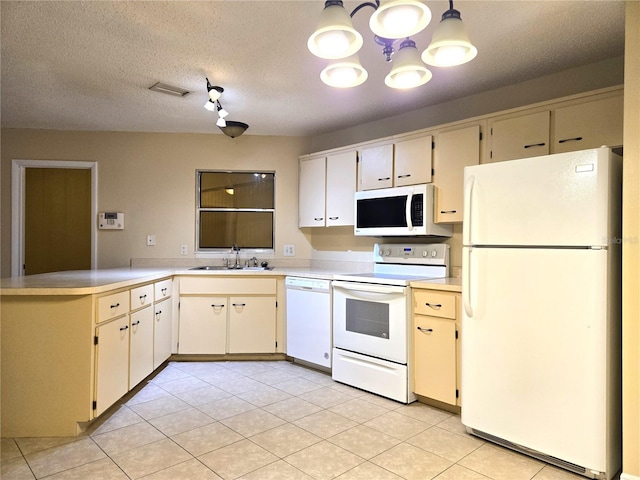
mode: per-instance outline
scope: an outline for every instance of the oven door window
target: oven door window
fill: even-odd
[[[352,299],[347,298],[346,301],[346,330],[350,332],[386,339],[390,339],[389,317],[389,304]]]

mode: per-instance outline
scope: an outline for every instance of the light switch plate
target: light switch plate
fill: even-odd
[[[283,248],[283,255],[286,256],[295,256],[295,246],[292,244],[285,244]]]

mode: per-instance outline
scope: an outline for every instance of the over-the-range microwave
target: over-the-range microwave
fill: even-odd
[[[434,216],[434,199],[435,193],[433,184],[416,185],[364,191],[355,192],[355,216],[354,235],[361,236],[428,236],[451,237],[453,233],[452,225],[435,224],[433,220]]]

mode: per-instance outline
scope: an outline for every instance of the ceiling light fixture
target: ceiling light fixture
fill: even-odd
[[[395,53],[395,65],[385,79],[385,84],[392,88],[401,89],[415,88],[428,82],[433,77],[423,62],[436,66],[449,66],[464,63],[474,58],[478,50],[469,42],[464,25],[461,20],[459,11],[453,9],[453,1],[449,0],[450,8],[443,14],[441,22],[436,29],[430,46],[420,56],[413,41],[409,37],[425,29],[431,20],[431,12],[425,3],[419,0],[376,0],[358,5],[349,15],[344,8],[343,0],[326,0],[316,30],[309,38],[307,44],[310,51],[316,56],[333,61],[320,73],[321,80],[331,87],[346,88],[357,86],[366,81],[368,74],[360,64],[356,54],[363,45],[362,35],[353,28],[351,18],[364,7],[371,7],[375,10],[369,21],[369,26],[374,35],[374,41],[383,47],[382,52],[387,62],[391,62]],[[455,53],[465,60],[458,63],[448,59]],[[398,41],[400,43],[397,53],[393,47]]]
[[[422,60],[429,65],[445,67],[461,65],[470,61],[477,55],[477,48],[470,42],[466,28],[461,19],[460,12],[453,8],[453,1],[449,0],[450,8],[442,16],[441,22],[436,28],[433,35],[432,42],[422,54]]]
[[[216,124],[224,134],[232,138],[242,135],[249,127],[246,123],[228,120],[224,119],[229,115],[229,112],[223,108],[219,100],[224,90],[222,87],[216,86],[212,86],[207,77],[207,90],[209,98],[203,107],[209,111],[217,111],[218,117]]]

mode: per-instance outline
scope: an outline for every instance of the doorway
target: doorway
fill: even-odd
[[[96,265],[96,237],[95,232],[97,211],[97,162],[34,161],[14,160],[13,164],[12,275],[16,276],[57,271],[94,269]]]

